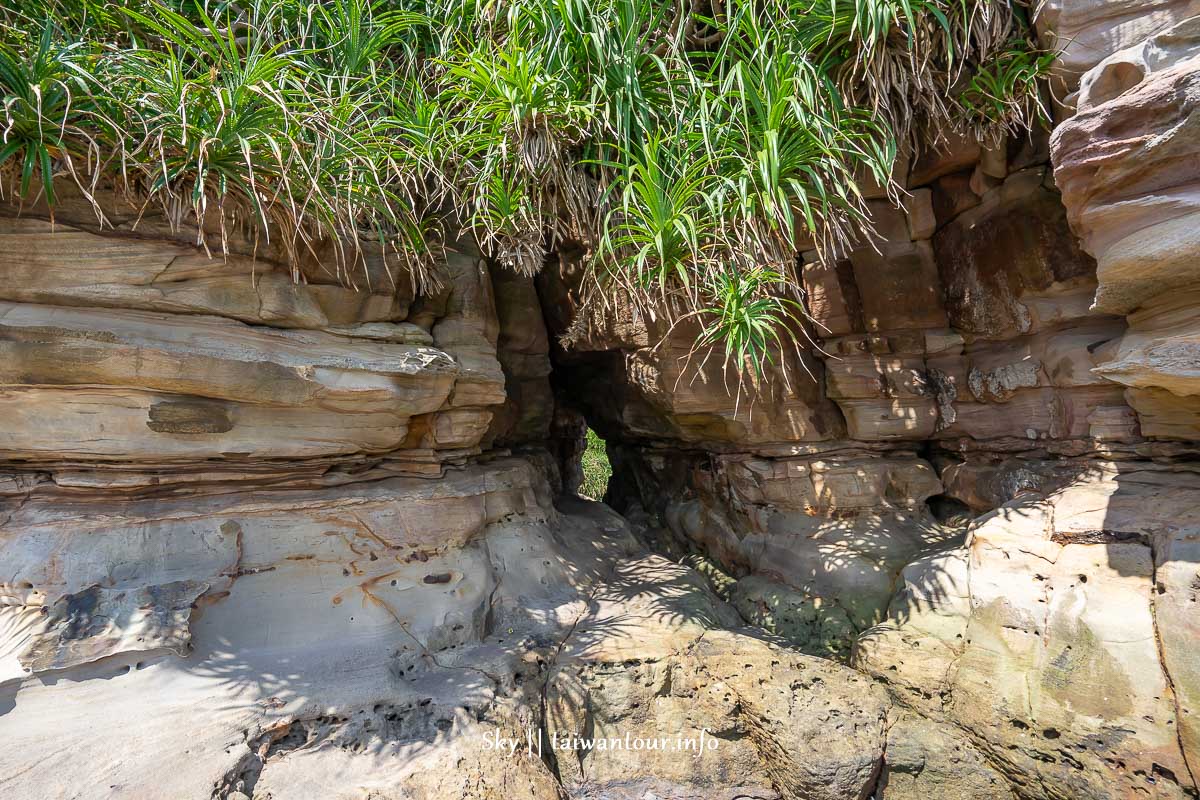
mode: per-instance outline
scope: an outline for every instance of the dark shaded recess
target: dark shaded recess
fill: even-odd
[[[229,408],[218,401],[198,400],[157,401],[150,407],[146,426],[157,433],[194,434],[207,434],[224,433],[233,429],[234,425]]]
[[[854,275],[853,266],[850,261],[843,259],[836,263],[835,272],[839,288],[846,306],[849,317],[848,321],[851,326],[853,332],[862,332],[866,330],[866,326],[863,313],[862,300]]]
[[[590,427],[605,441],[613,472],[605,498],[617,504],[616,498],[626,491],[620,487],[628,478],[619,467],[619,456],[614,455],[620,448],[622,430],[617,410],[621,405],[618,395],[626,389],[623,374],[623,352],[617,351],[566,355],[562,347],[556,343],[551,349],[552,368],[550,381],[555,400],[555,415],[552,430],[552,450],[558,457],[566,488],[574,489],[581,479],[580,460],[586,445],[586,431]],[[624,508],[613,505],[619,512]]]
[[[973,213],[965,211],[939,230],[933,238],[934,252],[945,291],[950,325],[960,332],[999,340],[1017,335],[1025,331],[1024,310],[1018,300],[1023,292],[1047,290],[1053,282],[1091,275],[1095,272],[1095,260],[1082,251],[1067,223],[1065,210],[1057,193],[1038,186],[1031,192],[1013,192],[994,207]]]
[[[532,278],[518,274],[502,265],[490,264],[489,270],[497,317],[497,354],[505,379],[505,401],[503,406],[493,409],[493,416],[485,442],[486,447],[519,448],[528,444],[539,444],[552,437],[552,420],[554,412],[554,397],[548,386],[545,364],[542,355],[546,351],[548,334],[540,299]]]

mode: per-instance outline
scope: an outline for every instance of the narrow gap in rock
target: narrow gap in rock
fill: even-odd
[[[582,479],[578,492],[581,496],[594,500],[603,501],[607,492],[612,470],[605,441],[601,438],[589,426],[585,433],[585,445],[580,460]]]

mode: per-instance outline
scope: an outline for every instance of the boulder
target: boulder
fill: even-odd
[[[1154,797],[1186,797],[1196,791],[1189,765],[1197,758],[1191,725],[1194,674],[1175,649],[1191,630],[1178,612],[1193,592],[1179,580],[1196,572],[1188,562],[1200,487],[1194,472],[1110,468],[1048,494],[1020,497],[973,523],[965,551],[952,551],[905,570],[905,586],[890,606],[889,621],[861,639],[855,663],[908,692],[910,702],[936,716],[943,714],[970,733],[972,741],[1018,786],[1040,785],[1039,797],[1108,797],[1139,793]],[[1158,575],[1179,576],[1164,582]]]
[[[570,795],[577,797],[641,798],[649,796],[710,799],[743,797],[782,800],[867,798],[871,794],[882,758],[888,702],[883,692],[858,673],[825,660],[804,656],[748,634],[711,629],[724,614],[689,571],[659,559],[634,559],[617,563],[609,579],[592,598],[563,643],[547,684],[547,737],[556,745],[555,764]]]

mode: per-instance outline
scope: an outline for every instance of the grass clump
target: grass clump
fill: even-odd
[[[611,466],[607,454],[605,442],[598,437],[596,433],[589,428],[586,433],[586,447],[581,457],[581,464],[583,479],[578,491],[582,496],[598,501],[604,498],[612,472]]]
[[[1036,49],[1021,0],[455,0],[26,0],[0,9],[0,178],[10,195],[53,204],[55,179],[71,180],[90,198],[101,183],[116,185],[133,204],[159,207],[176,226],[194,226],[199,244],[224,247],[234,225],[276,244],[294,265],[334,246],[334,269],[353,283],[367,246],[382,248],[395,277],[435,284],[447,241],[470,235],[490,258],[532,275],[564,240],[584,249],[591,279],[584,294],[599,305],[619,296],[671,320],[698,319],[701,345],[723,347],[728,365],[756,368],[801,331],[796,246],[811,238],[827,257],[864,236],[871,226],[858,184],[866,179],[889,187],[895,155],[903,144],[955,131],[985,138],[1023,129],[1044,113],[1037,93],[1052,56]]]

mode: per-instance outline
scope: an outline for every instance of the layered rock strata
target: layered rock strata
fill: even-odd
[[[403,476],[322,488],[211,492],[151,498],[109,498],[34,491],[4,523],[3,726],[21,738],[0,757],[7,797],[400,797],[555,798],[627,785],[629,775],[669,796],[727,796],[738,787],[762,798],[865,796],[877,775],[889,702],[863,675],[719,627],[732,619],[691,570],[645,555],[621,519],[591,503],[556,512],[544,480],[526,460],[505,459],[449,471],[438,481]],[[616,753],[553,752],[540,738],[609,734],[603,719],[614,719],[613,738],[715,735],[722,746],[674,755],[657,749],[630,763]],[[802,735],[800,710],[836,714],[840,738],[825,740]],[[120,748],[96,730],[120,730]]]
[[[1190,731],[1195,659],[1179,648],[1196,632],[1188,616],[1196,579],[1191,511],[1198,504],[1195,312],[1190,187],[1200,141],[1192,126],[1196,9],[1187,3],[1131,4],[1050,3],[1040,6],[1039,26],[1068,44],[1058,69],[1072,94],[1057,128],[990,147],[952,139],[909,160],[903,208],[870,200],[879,237],[830,264],[809,257],[802,274],[811,327],[743,390],[720,360],[690,353],[693,331],[629,311],[621,320],[570,319],[572,345],[559,355],[560,393],[582,407],[606,437],[619,472],[610,500],[651,529],[660,548],[698,566],[746,620],[787,638],[802,650],[848,660],[878,678],[911,713],[893,727],[879,797],[1196,797],[1197,746]],[[560,278],[546,277],[540,288],[549,305],[570,305]],[[957,767],[947,771],[931,754],[947,725],[963,737],[939,751]],[[902,749],[907,730],[930,749],[918,757]]]
[[[0,405],[0,731],[10,743],[0,757],[0,786],[5,797],[240,798],[415,797],[444,798],[681,797],[868,797],[879,779],[891,700],[862,673],[792,651],[745,624],[692,570],[646,553],[623,519],[598,504],[556,497],[555,420],[547,337],[534,284],[468,255],[453,256],[433,291],[354,290],[314,275],[297,283],[266,258],[212,256],[148,223],[149,237],[63,214],[53,223],[36,216],[0,217],[0,284]],[[581,737],[656,743],[643,752],[583,751],[554,743]],[[657,744],[668,738],[693,747],[669,752]]]
[[[902,160],[902,207],[867,192],[878,236],[829,263],[805,253],[800,270],[810,323],[760,374],[739,375],[718,352],[694,351],[696,328],[609,298],[607,308],[580,307],[580,256],[564,244],[536,282],[493,267],[463,244],[430,285],[412,286],[369,247],[347,260],[324,245],[286,269],[280,243],[230,235],[221,254],[196,246],[194,235],[98,190],[103,225],[88,200],[64,185],[54,219],[36,204],[0,217],[0,733],[0,787],[5,797],[390,798],[852,798],[882,800],[1183,798],[1200,796],[1200,682],[1195,605],[1200,586],[1200,393],[1195,192],[1200,31],[1196,3],[1060,0],[1036,8],[1038,30],[1061,45],[1056,127],[989,146],[951,136]],[[607,438],[615,472],[606,507],[577,500],[579,437],[589,424]],[[597,748],[634,738],[712,737],[695,750]],[[585,736],[591,747],[555,747]]]

